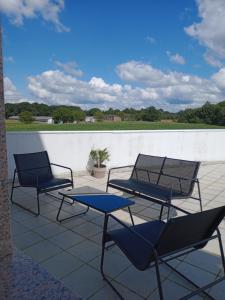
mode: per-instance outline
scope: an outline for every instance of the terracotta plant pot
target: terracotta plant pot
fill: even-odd
[[[101,165],[101,167],[99,168],[95,166],[93,168],[93,174],[95,178],[104,178],[106,171],[106,167],[105,165]]]

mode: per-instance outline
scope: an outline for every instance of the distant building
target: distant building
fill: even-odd
[[[122,121],[121,120],[121,117],[120,117],[116,115],[105,115],[104,118],[105,121],[118,122]]]
[[[33,116],[34,121],[40,123],[54,124],[54,121],[52,117],[50,116]],[[11,120],[19,120],[19,116],[12,116],[8,118]]]
[[[89,123],[93,123],[96,122],[96,118],[93,116],[86,116],[85,118],[85,122]]]
[[[11,120],[19,120],[19,116],[12,116],[7,119]]]
[[[35,116],[33,117],[36,122],[51,124],[54,124],[54,121],[52,117],[48,116]]]

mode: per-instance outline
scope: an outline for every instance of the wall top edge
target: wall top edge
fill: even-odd
[[[123,133],[146,133],[173,132],[220,132],[225,132],[225,129],[167,129],[169,130],[166,129],[162,130],[116,130],[88,131],[6,131],[7,135],[14,134],[72,134],[78,134],[105,133],[118,134]]]

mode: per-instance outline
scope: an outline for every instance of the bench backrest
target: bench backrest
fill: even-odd
[[[186,195],[190,195],[193,191],[194,186],[195,182],[193,181],[197,176],[200,164],[200,162],[183,160],[179,159],[175,159],[164,157],[153,156],[149,155],[139,154],[132,172],[131,179],[144,183],[150,183],[159,185],[170,189],[171,187],[175,191],[181,192]],[[178,178],[185,178],[191,180],[180,179]]]
[[[139,154],[136,160],[131,177],[131,179],[136,180],[142,182],[146,182],[146,183],[150,182],[154,184],[157,184],[158,182],[161,170],[164,163],[165,157],[151,156],[152,155]]]

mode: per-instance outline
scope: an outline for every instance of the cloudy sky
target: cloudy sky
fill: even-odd
[[[214,103],[225,100],[225,0],[156,0],[49,0],[0,0],[0,10],[2,15],[4,52],[5,86],[5,96],[7,102],[33,101],[49,104],[81,105],[84,109],[98,107],[105,109],[110,107],[119,108],[132,107],[139,108],[153,106],[171,111],[176,111],[189,107],[201,106],[207,101]]]

